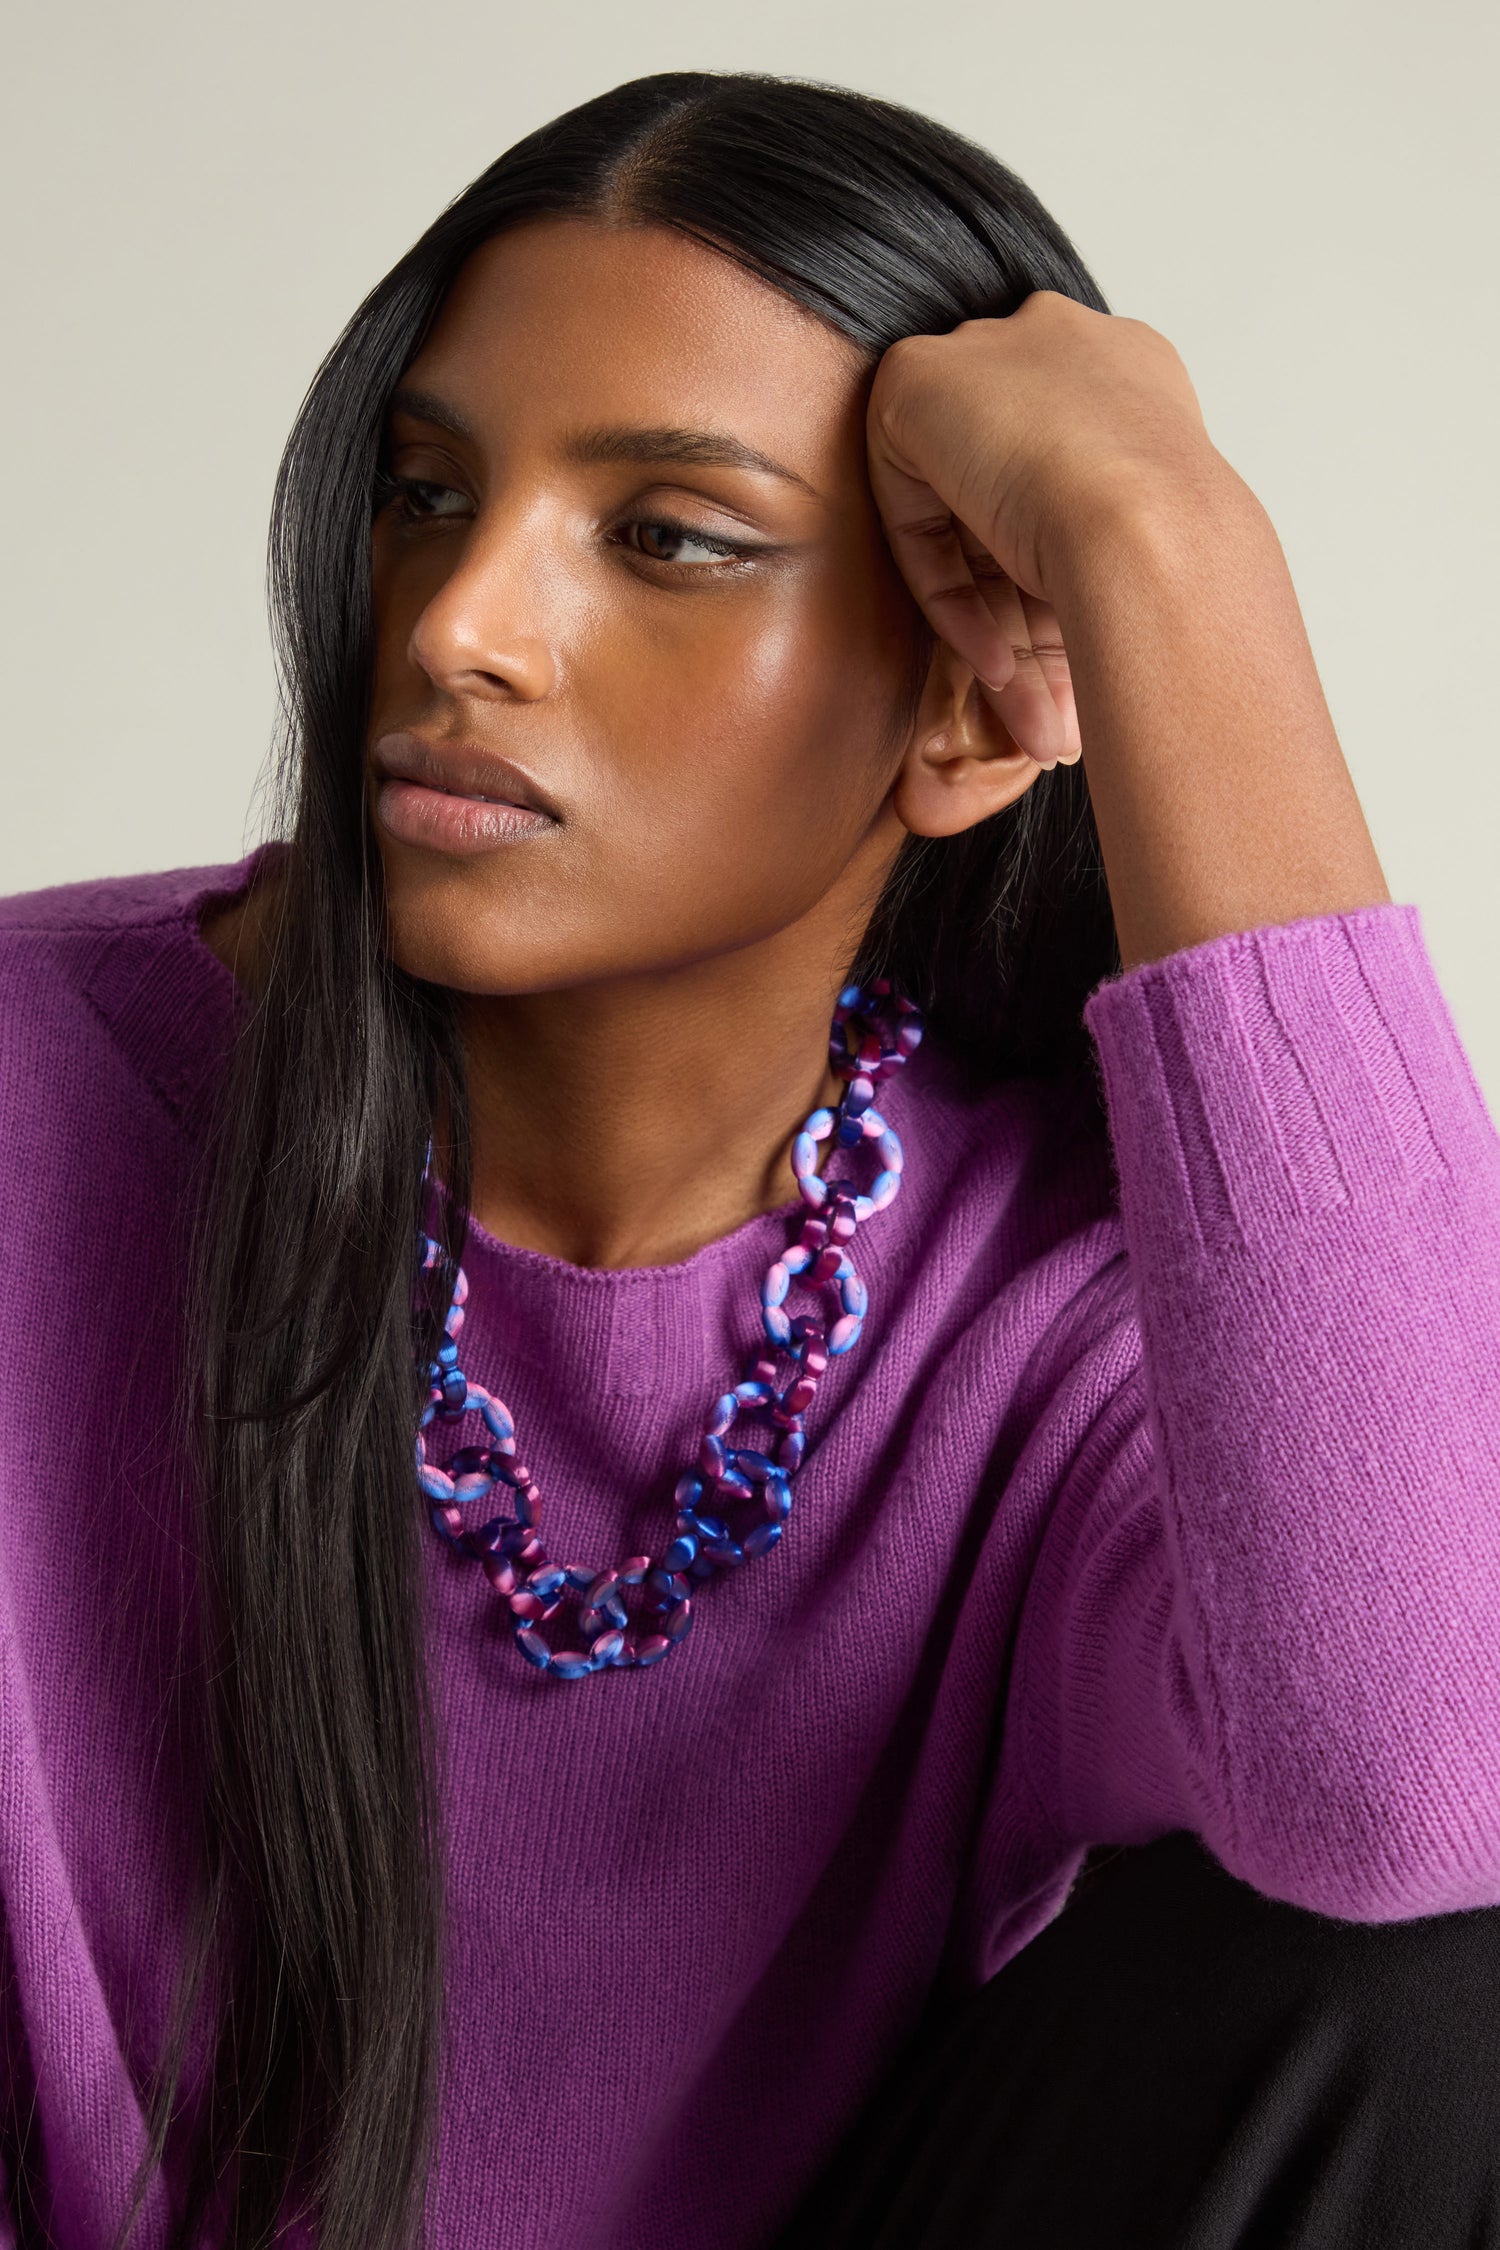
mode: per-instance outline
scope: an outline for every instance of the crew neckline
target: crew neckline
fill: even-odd
[[[730,1263],[763,1238],[784,1238],[788,1226],[808,1210],[800,1194],[777,1206],[753,1215],[728,1232],[711,1238],[682,1259],[610,1268],[586,1266],[496,1236],[470,1215],[463,1258],[468,1265],[474,1254],[491,1266],[501,1264],[559,1285],[567,1283],[585,1288],[656,1287],[675,1277],[693,1279],[717,1263]],[[912,1070],[920,1068],[924,1080],[930,1070],[929,1047],[924,1043],[882,1090],[875,1105],[904,1140],[905,1112]],[[447,1190],[441,1181],[433,1182],[438,1194],[446,1200]]]
[[[470,1215],[464,1255],[467,1262],[475,1250],[489,1263],[503,1262],[557,1280],[571,1280],[587,1285],[628,1283],[633,1280],[645,1286],[712,1261],[716,1253],[732,1257],[737,1247],[766,1228],[784,1228],[804,1207],[799,1196],[781,1206],[755,1214],[725,1234],[712,1237],[684,1258],[642,1265],[615,1267],[590,1267],[496,1236]],[[446,1196],[446,1189],[438,1182],[439,1192]]]

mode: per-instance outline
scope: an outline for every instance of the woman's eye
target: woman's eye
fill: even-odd
[[[628,543],[649,559],[667,564],[721,563],[745,559],[746,549],[737,543],[714,538],[668,519],[635,519],[624,527]]]
[[[452,518],[467,511],[470,505],[466,494],[435,481],[382,473],[376,481],[376,507],[383,507],[394,501],[409,521],[422,521]]]

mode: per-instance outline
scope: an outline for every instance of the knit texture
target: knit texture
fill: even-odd
[[[911,2029],[936,1978],[962,1988],[990,1976],[1061,1908],[1084,1847],[1193,1829],[1231,1871],[1279,1899],[1372,1921],[1500,1902],[1500,1415],[1500,1144],[1429,963],[1416,908],[1392,904],[1219,938],[1101,984],[1085,1009],[1108,1100],[1108,1137],[1063,1089],[1016,1081],[976,1094],[931,1039],[881,1097],[908,1150],[903,1192],[858,1238],[872,1303],[862,1339],[819,1389],[787,1537],[771,1557],[708,1586],[689,1642],[657,1669],[558,1684],[527,1669],[479,1568],[429,1538],[427,1644],[444,1750],[453,2009],[429,2227],[437,2250],[758,2250],[791,2210]],[[168,1347],[181,1306],[188,1188],[239,997],[197,932],[200,907],[244,889],[251,861],[43,891],[0,903],[0,1272],[0,1886],[5,2004],[0,2152],[11,2167],[27,2119],[26,2175],[56,2250],[102,2250],[125,2199],[184,1912],[183,1844],[198,1814],[170,1690],[191,1549]],[[756,1337],[758,1281],[796,1215],[789,1205],[667,1267],[593,1272],[474,1232],[464,1365],[511,1404],[557,1554],[599,1565],[661,1544],[707,1409]],[[165,2206],[158,2191],[139,2244],[156,2250]]]

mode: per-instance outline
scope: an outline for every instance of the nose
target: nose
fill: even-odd
[[[419,613],[408,640],[407,658],[449,696],[530,701],[543,699],[557,685],[556,653],[537,607],[543,570],[522,525],[510,518],[477,519],[452,570]]]

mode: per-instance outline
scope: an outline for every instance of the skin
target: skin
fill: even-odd
[[[1154,330],[1038,291],[1015,315],[897,344],[873,371],[851,344],[725,257],[666,228],[568,219],[530,222],[474,254],[403,384],[413,398],[391,414],[385,466],[406,484],[375,519],[371,560],[377,629],[367,753],[395,728],[439,746],[475,742],[523,767],[557,816],[545,831],[477,857],[453,857],[384,827],[378,760],[366,772],[397,961],[460,992],[472,1094],[476,1219],[498,1237],[590,1267],[667,1264],[794,1196],[789,1144],[806,1111],[837,1088],[826,1068],[827,1021],[865,921],[905,834],[953,834],[1013,801],[1052,763],[1085,757],[1126,966],[1232,930],[1377,902],[1388,896],[1324,702],[1280,546],[1257,501],[1210,444],[1181,360]],[[580,433],[643,428],[725,434],[792,473],[698,459],[579,458]],[[205,930],[220,957],[254,972],[256,900]]]

